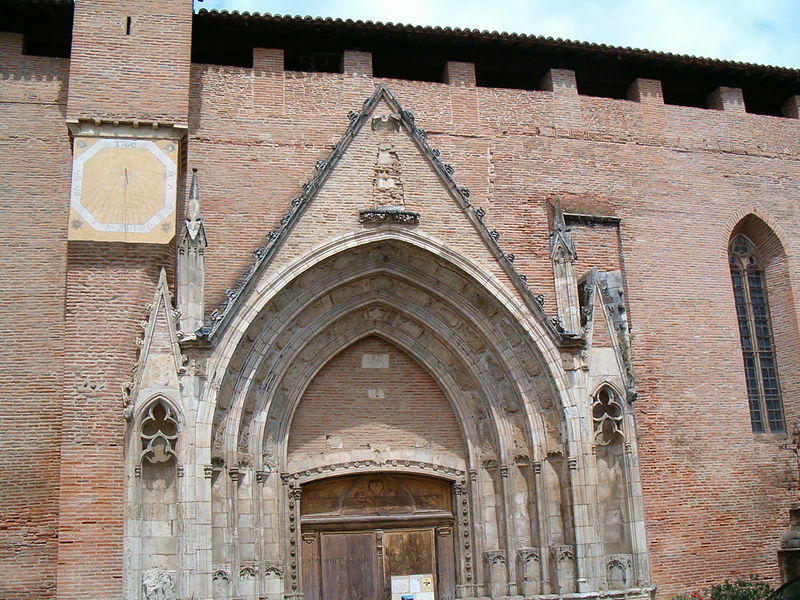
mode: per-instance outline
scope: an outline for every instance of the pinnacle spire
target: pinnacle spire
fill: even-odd
[[[551,259],[562,258],[568,258],[574,261],[577,257],[571,229],[567,228],[561,203],[560,197],[556,196],[553,206],[553,227],[550,234],[550,253]]]
[[[197,174],[198,170],[197,168],[193,168],[189,194],[189,199],[187,207],[186,216],[186,221],[195,221],[202,220],[200,213],[200,200],[199,195]]]
[[[198,179],[197,175],[198,169],[193,167],[188,201],[187,203],[184,221],[180,237],[180,245],[186,244],[205,247],[207,244],[204,230],[203,219],[200,207],[200,200]]]

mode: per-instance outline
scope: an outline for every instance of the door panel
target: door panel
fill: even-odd
[[[391,580],[392,576],[417,575],[431,575],[434,581],[433,592],[436,588],[435,580],[437,576],[434,556],[435,554],[433,528],[407,529],[383,532],[384,580],[384,592],[386,598],[390,598]]]
[[[438,585],[438,600],[454,600],[455,596],[455,565],[453,528],[449,526],[436,527],[436,558]]]
[[[382,600],[382,585],[379,568],[375,532],[366,533],[323,533],[320,540],[321,558],[322,600]]]
[[[302,536],[302,554],[301,559],[303,587],[304,596],[306,600],[321,600],[320,575],[320,535],[315,532],[304,532]]]

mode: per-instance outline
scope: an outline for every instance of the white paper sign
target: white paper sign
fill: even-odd
[[[433,574],[412,574],[414,575],[391,576],[391,600],[426,600],[435,600]]]

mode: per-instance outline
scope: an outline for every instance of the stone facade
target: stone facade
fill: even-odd
[[[0,33],[0,130],[5,272],[3,370],[2,577],[3,598],[269,600],[327,597],[324,559],[333,557],[342,530],[368,541],[382,574],[408,531],[431,536],[431,574],[441,598],[558,597],[663,598],[728,578],[758,575],[779,582],[779,559],[792,556],[789,509],[795,505],[798,473],[785,436],[800,418],[797,309],[800,185],[797,73],[756,66],[781,116],[749,112],[763,103],[744,74],[741,90],[718,72],[738,67],[619,50],[627,78],[622,95],[604,91],[581,69],[606,51],[534,39],[522,41],[559,59],[522,89],[488,84],[480,34],[472,32],[450,51],[432,30],[381,27],[387,46],[370,47],[370,25],[312,22],[321,31],[361,40],[342,51],[339,72],[322,71],[326,54],[300,55],[285,33],[310,41],[305,19],[192,13],[185,0],[125,6],[87,0],[76,4],[7,3],[11,32]],[[171,141],[179,145],[176,236],[169,244],[68,241],[72,136]],[[741,234],[751,241],[762,263],[785,431],[753,432],[729,261],[729,242]],[[402,32],[444,60],[440,77],[383,77]],[[225,39],[265,30],[249,50],[251,65],[206,63],[208,30]],[[58,32],[65,15],[73,15],[70,57],[36,56],[36,26]],[[676,77],[694,81],[699,70],[709,86],[705,108],[672,102]],[[342,493],[322,513],[311,509],[326,485]]]

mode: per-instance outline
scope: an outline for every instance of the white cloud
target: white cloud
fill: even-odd
[[[717,58],[800,68],[800,3],[795,0],[615,0],[508,0],[490,3],[482,0],[343,0],[336,2],[321,0],[206,0],[200,7],[280,14],[323,16],[423,25],[434,25],[525,33]]]

